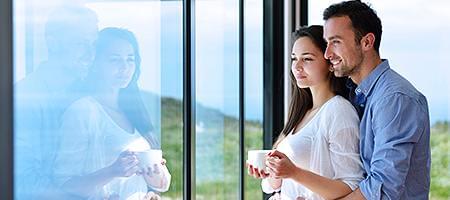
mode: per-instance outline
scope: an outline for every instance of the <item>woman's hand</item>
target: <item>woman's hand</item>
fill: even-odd
[[[269,157],[267,158],[266,163],[270,176],[274,178],[292,178],[297,171],[301,169],[296,166],[286,155],[276,150],[273,151],[269,153]]]
[[[152,192],[148,192],[145,196],[143,200],[161,200],[161,197],[159,195]]]
[[[138,175],[142,175],[148,186],[149,186],[157,190],[165,188],[168,184],[166,175],[165,175],[163,167],[164,168],[165,168],[166,160],[162,159],[160,164],[153,164],[153,166],[148,166],[144,168],[137,173]]]
[[[270,175],[263,169],[259,169],[255,167],[247,162],[246,165],[247,163],[248,173],[249,175],[255,177],[253,178],[261,179],[266,178]]]
[[[134,175],[139,169],[138,164],[138,160],[134,152],[132,152],[127,150],[122,152],[113,164],[108,167],[113,177],[128,177]]]

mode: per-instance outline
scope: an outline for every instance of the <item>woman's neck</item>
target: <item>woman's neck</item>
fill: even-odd
[[[119,95],[119,91],[118,90],[110,89],[104,89],[96,91],[96,92],[93,96],[103,105],[115,110],[120,110],[119,107],[118,99]]]
[[[313,106],[312,106],[311,110],[315,110],[319,108],[330,99],[335,96],[330,87],[328,82],[325,84],[319,85],[314,87],[310,87],[311,93],[312,94]]]

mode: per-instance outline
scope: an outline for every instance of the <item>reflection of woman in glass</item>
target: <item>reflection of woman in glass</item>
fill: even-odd
[[[330,70],[331,65],[323,56],[327,45],[322,37],[323,31],[321,26],[310,26],[294,32],[292,53],[291,82],[293,89],[288,121],[274,146],[275,150],[269,153],[269,157],[266,161],[268,172],[249,165],[249,174],[257,178],[264,178],[262,182],[263,192],[270,193],[281,191],[273,198],[288,199],[335,199],[346,195],[356,188],[363,177],[363,171],[358,149],[359,141],[359,120],[356,111],[350,103],[340,95],[346,95],[345,79],[336,78]]]
[[[111,199],[116,198],[123,199],[136,197],[140,199],[149,191],[156,191],[160,192],[167,191],[170,183],[170,174],[164,164],[139,168],[135,151],[140,151],[148,149],[152,146],[157,148],[157,143],[153,135],[150,119],[139,93],[137,82],[140,71],[140,56],[137,42],[134,34],[127,30],[118,28],[105,28],[100,32],[96,45],[96,57],[91,72],[87,78],[84,90],[88,91],[88,95],[72,104],[63,115],[61,131],[63,137],[55,164],[55,181],[61,186],[63,190],[71,194],[91,199]]]

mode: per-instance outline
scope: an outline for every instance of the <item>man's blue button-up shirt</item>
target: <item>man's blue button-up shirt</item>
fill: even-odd
[[[426,98],[418,91],[404,78],[390,68],[387,60],[383,60],[356,88],[353,95],[353,104],[364,110],[360,126],[360,145],[361,157],[367,176],[360,184],[360,190],[367,199],[428,199],[430,183],[430,164],[431,160],[430,149],[430,127],[428,107]]]

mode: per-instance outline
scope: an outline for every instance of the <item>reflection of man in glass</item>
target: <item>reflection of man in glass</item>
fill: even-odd
[[[54,160],[55,150],[58,144],[58,136],[55,131],[59,126],[60,118],[64,110],[77,96],[69,92],[70,88],[80,79],[84,78],[93,60],[93,45],[98,33],[96,14],[91,10],[84,7],[71,6],[73,7],[61,7],[55,10],[48,18],[45,29],[45,36],[48,52],[48,59],[39,65],[37,69],[16,85],[15,98],[15,156],[15,193],[17,199],[48,199],[56,193],[54,189],[45,190],[51,186],[51,164]]]

